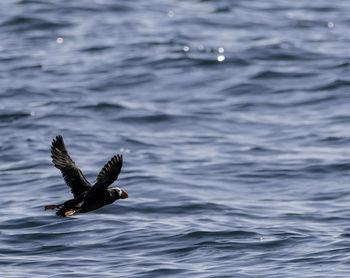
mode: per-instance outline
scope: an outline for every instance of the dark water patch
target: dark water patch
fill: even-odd
[[[101,52],[112,49],[114,48],[111,46],[104,46],[98,45],[96,46],[84,48],[80,51],[91,53]]]
[[[39,4],[51,6],[55,6],[55,3],[48,1],[32,0],[22,0],[17,2],[18,5],[27,5],[31,7],[33,3],[34,4]]]
[[[349,192],[342,190],[338,190],[334,192],[320,192],[307,199],[307,200],[314,201],[335,201],[338,199],[347,198],[347,197],[350,193],[350,192]]]
[[[305,72],[281,72],[269,70],[268,71],[260,72],[253,76],[252,78],[255,79],[265,79],[286,78],[303,78],[315,76],[315,73]]]
[[[350,85],[350,81],[346,80],[338,80],[340,79],[333,81],[320,86],[315,86],[315,87],[308,90],[312,91],[330,91],[340,89],[344,89],[349,87]]]
[[[18,113],[0,113],[0,123],[8,123],[13,122],[20,119],[30,117],[33,115],[30,113],[16,112]]]
[[[135,124],[136,123],[149,123],[147,124],[156,123],[171,122],[175,120],[180,120],[184,118],[186,118],[185,117],[174,115],[172,115],[161,113],[153,115],[133,116],[123,116],[118,119],[121,121],[122,121]]]
[[[316,173],[325,174],[329,173],[348,172],[350,169],[350,163],[349,163],[344,162],[344,163],[325,164],[321,164],[311,165],[301,169],[301,171],[308,173]]]
[[[113,103],[101,102],[100,103],[93,105],[89,105],[79,106],[76,108],[80,109],[84,109],[101,112],[106,111],[115,111],[113,110],[119,111],[124,109],[126,108],[122,105]]]
[[[160,268],[154,270],[137,272],[136,275],[142,275],[142,277],[164,277],[164,275],[175,275],[180,274],[184,272],[186,272],[186,270],[177,268]]]
[[[317,6],[313,5],[310,7],[310,11],[311,10],[315,12],[327,13],[330,12],[335,12],[340,8],[342,7],[340,6],[335,5],[334,7],[330,6],[322,6],[324,5]]]
[[[75,14],[84,15],[88,14],[92,15],[95,13],[105,13],[107,12],[111,14],[121,12],[127,12],[133,9],[125,3],[121,4],[117,3],[100,3],[94,2],[88,3],[84,3],[84,5],[81,5],[74,2],[68,3],[69,2],[55,3],[48,1],[37,1],[20,1],[19,5],[23,6],[34,7],[36,8],[36,12],[41,13],[41,14],[51,12],[49,13],[54,13],[66,16],[69,15],[77,15]]]
[[[334,216],[332,217],[317,216],[313,214],[307,213],[303,214],[293,213],[286,213],[284,217],[285,219],[297,221],[303,220],[315,223],[334,223],[345,222],[346,220],[346,218]]]
[[[239,83],[239,84],[226,88],[221,91],[224,94],[239,96],[251,95],[251,96],[255,95],[266,94],[270,93],[274,90],[266,86],[260,84],[248,83]],[[253,104],[253,101],[249,103]]]
[[[46,92],[41,89],[34,88],[30,86],[23,86],[15,87],[15,88],[11,86],[5,92],[0,95],[0,99],[13,100],[15,101],[11,102],[7,101],[8,104],[13,105],[16,100],[23,98],[28,98],[29,95],[31,99],[43,100],[41,99],[44,98],[48,96]]]
[[[321,264],[324,265],[330,264],[334,264],[336,261],[329,258],[328,256],[324,257],[317,257],[309,256],[305,256],[303,257],[290,260],[286,261],[289,263],[293,263],[298,264],[302,263],[303,264],[307,264],[312,266]],[[324,262],[325,260],[326,258],[326,262]]]
[[[231,11],[231,7],[227,6],[228,7],[224,7],[216,8],[213,13],[227,13]]]
[[[335,64],[329,65],[329,68],[346,68],[350,67],[350,62],[346,62],[343,61],[339,62],[340,63],[333,65]]]
[[[165,250],[155,252],[156,255],[171,255],[171,256],[184,258],[186,256],[190,256],[199,248],[196,246],[190,246],[186,247],[177,247],[173,248],[171,247]]]
[[[24,57],[22,56],[13,56],[1,57],[0,55],[0,62],[4,63],[5,65],[5,63],[10,64],[15,61],[26,60],[24,59],[28,57],[25,56]],[[2,70],[4,70],[3,68]]]
[[[250,152],[252,152],[257,155],[277,154],[281,154],[285,152],[284,151],[276,149],[269,148],[258,146],[254,146],[249,149]]]
[[[126,138],[126,142],[130,143],[131,144],[140,146],[149,147],[155,147],[156,145],[157,144],[153,144],[149,142],[147,142],[133,138]],[[142,176],[141,178],[143,178]]]
[[[350,233],[342,233],[340,236],[342,237],[349,238],[350,238]]]
[[[25,32],[35,30],[39,30],[43,31],[50,30],[57,30],[63,28],[71,27],[73,25],[66,22],[59,22],[49,21],[49,20],[38,17],[18,15],[19,16],[14,16],[6,21],[5,20],[2,24],[2,28],[6,28],[16,32]]]
[[[61,4],[60,7],[61,12],[65,12],[73,14],[84,12],[98,13],[107,12],[111,14],[107,17],[112,16],[116,13],[133,11],[134,9],[133,5],[130,5],[126,2],[121,3],[111,2],[98,3],[98,2],[85,3],[83,6],[78,3],[71,2],[70,5],[65,5]]]
[[[102,91],[109,90],[113,88],[126,88],[132,86],[140,86],[140,85],[148,83],[154,80],[154,74],[150,73],[140,73],[142,74],[138,74],[128,75],[128,74],[106,79],[102,81],[98,81],[96,86],[94,81],[94,85],[90,86],[88,90],[95,91]]]
[[[90,117],[82,114],[80,115],[73,115],[68,113],[64,113],[60,112],[62,113],[53,113],[42,115],[40,115],[36,116],[37,119],[41,121],[43,120],[47,121],[54,120],[62,120],[66,119],[67,120],[71,120],[75,122],[79,120],[80,119],[86,119]]]
[[[253,171],[250,173],[246,173],[238,174],[237,177],[251,179],[268,178],[272,178],[285,179],[294,178],[299,175],[295,170],[289,169],[278,169],[274,170],[266,169],[264,170],[259,170]]]
[[[72,103],[72,101],[70,100],[57,99],[55,100],[51,100],[47,102],[45,102],[37,106],[45,108],[52,106],[50,107],[55,107],[60,106],[65,107],[63,106],[69,107]]]
[[[334,116],[330,118],[329,118],[332,123],[335,124],[343,124],[343,123],[345,124],[350,123],[350,116],[346,115],[341,115],[337,116]]]
[[[9,72],[13,72],[26,71],[41,70],[43,66],[40,64],[35,64],[33,65],[27,65],[17,66],[10,69],[9,68]]]
[[[308,99],[303,99],[305,100],[295,102],[294,105],[299,106],[306,106],[317,105],[325,103],[332,102],[339,100],[339,97],[335,95],[331,95],[327,96],[319,97],[315,97]]]
[[[259,101],[253,102],[249,101],[245,102],[241,101],[241,102],[230,105],[229,108],[233,110],[237,110],[254,111],[258,109],[283,109],[290,108],[293,104],[289,102],[290,103],[288,103],[281,101]]]
[[[318,141],[327,145],[332,145],[339,146],[343,144],[347,144],[350,143],[350,137],[334,136],[327,136],[329,137],[321,138]],[[350,117],[347,118],[348,122],[350,122]]]

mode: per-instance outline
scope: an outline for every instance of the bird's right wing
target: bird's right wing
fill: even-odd
[[[52,143],[51,150],[51,154],[52,160],[56,168],[60,170],[63,176],[65,181],[70,188],[75,198],[85,191],[91,188],[90,183],[86,179],[80,169],[76,166],[74,162],[70,157],[65,147],[64,142],[62,136],[57,136]]]

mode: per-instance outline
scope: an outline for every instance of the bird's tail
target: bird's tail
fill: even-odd
[[[47,205],[43,208],[45,208],[45,210],[49,210],[58,208],[57,212],[56,213],[57,216],[63,216],[61,217],[69,216],[73,215],[76,211],[66,206],[62,205]]]
[[[58,209],[56,213],[57,216],[63,216],[61,217],[70,216],[77,212],[81,211],[81,207],[80,207],[82,203],[82,199],[80,198],[75,198],[77,199],[72,199],[65,202],[61,204],[57,205],[49,205],[45,206],[45,210],[52,209]]]

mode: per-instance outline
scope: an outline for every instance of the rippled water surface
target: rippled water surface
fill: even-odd
[[[89,1],[7,0],[0,3],[0,221],[0,277],[289,277],[348,277],[350,268],[350,30],[350,2],[344,1],[257,1],[200,0],[180,1],[123,1],[101,0]],[[59,171],[50,162],[50,143],[57,134],[63,135],[68,151],[91,183],[102,167],[116,152],[124,155],[124,165],[117,184],[128,192],[129,198],[89,213],[63,218],[43,209],[43,205],[59,203],[72,197]]]

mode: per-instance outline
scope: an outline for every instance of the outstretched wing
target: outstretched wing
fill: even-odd
[[[100,188],[106,188],[110,185],[117,179],[122,167],[123,159],[122,155],[117,155],[113,156],[109,162],[105,164],[105,165],[102,169],[98,175],[96,183],[93,187]]]
[[[75,198],[83,192],[87,190],[91,187],[90,183],[87,181],[80,169],[76,166],[74,162],[70,157],[65,147],[62,136],[57,136],[52,143],[51,150],[51,154],[52,160],[56,168],[60,170],[63,176],[65,181],[70,188]]]

